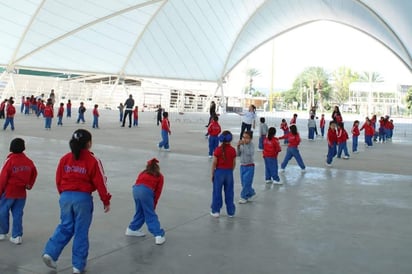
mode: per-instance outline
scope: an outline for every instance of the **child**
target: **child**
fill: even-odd
[[[263,149],[263,140],[265,139],[268,132],[268,127],[266,123],[265,125],[265,118],[263,117],[260,118],[259,136],[259,143],[258,147],[259,151],[262,151]]]
[[[37,117],[40,117],[40,115],[43,115],[44,118],[44,111],[46,106],[44,102],[44,100],[39,99],[37,103]]]
[[[327,135],[328,149],[328,151],[326,161],[326,166],[331,167],[332,165],[332,161],[334,156],[335,157],[337,153],[337,140],[336,125],[334,121],[333,120],[329,122],[329,127]]]
[[[222,200],[222,189],[224,190],[226,207],[228,217],[233,217],[235,213],[234,194],[234,184],[233,173],[236,163],[236,150],[231,146],[232,136],[231,132],[226,130],[219,136],[219,140],[222,144],[215,149],[211,172],[211,178],[213,186],[211,209],[210,216],[217,218],[220,216],[220,211],[223,203]]]
[[[80,105],[78,111],[78,117],[77,122],[78,124],[81,120],[83,124],[85,123],[84,114],[86,111],[86,109],[83,102],[80,102]]]
[[[292,125],[296,124],[297,120],[298,114],[295,113],[291,119],[289,124]]]
[[[164,231],[161,227],[155,210],[163,188],[164,178],[160,171],[159,162],[155,157],[147,162],[146,169],[139,174],[133,187],[133,194],[136,212],[131,222],[127,228],[125,235],[129,236],[142,237],[146,235],[140,230],[145,221],[148,229],[155,237],[155,244],[159,245],[163,244],[166,240]]]
[[[343,151],[345,155],[344,154],[343,159],[349,159],[349,155],[347,147],[347,142],[348,136],[347,132],[344,128],[344,126],[343,122],[340,122],[339,124],[338,122],[337,139],[338,149],[337,154],[337,158],[341,158],[342,151]]]
[[[364,128],[365,130],[365,144],[366,144],[368,148],[370,148],[374,145],[373,144],[372,140],[374,137],[375,130],[371,123],[370,119],[367,116],[365,122],[360,129],[361,132]]]
[[[355,120],[353,124],[353,126],[351,130],[352,136],[352,152],[356,154],[357,152],[358,154],[358,136],[360,135],[359,126],[359,121],[357,120]]]
[[[44,110],[44,115],[43,113],[45,120],[45,129],[47,130],[51,130],[51,126],[53,115],[54,117],[53,110],[53,106],[51,101],[48,101]]]
[[[8,100],[8,104],[7,104],[5,112],[6,116],[5,122],[3,128],[3,130],[6,130],[9,124],[10,124],[12,132],[15,129],[14,124],[14,119],[15,113],[16,111],[14,105],[13,107],[14,102],[12,99],[10,100]]]
[[[290,159],[293,157],[295,158],[297,162],[301,169],[302,174],[306,171],[305,166],[305,165],[301,156],[298,149],[298,145],[299,145],[301,140],[295,124],[290,125],[290,132],[288,135],[280,137],[279,139],[288,138],[288,146],[286,154],[284,159],[281,165],[281,172],[284,172],[287,165]]]
[[[385,118],[383,116],[379,118],[381,119],[379,121],[378,138],[378,142],[385,143],[386,141],[385,123]]]
[[[165,150],[165,151],[169,152],[170,151],[169,146],[169,136],[171,133],[170,127],[170,123],[168,119],[168,112],[163,112],[163,117],[161,125],[161,134],[162,140],[158,145],[159,151],[163,146]]]
[[[120,118],[120,122],[124,121],[123,120],[124,111],[124,107],[123,103],[120,103],[118,107],[117,107],[119,110]]]
[[[287,135],[289,134],[289,130],[288,123],[287,125],[286,119],[282,119],[282,121],[280,125],[280,127],[283,131],[283,135]],[[284,144],[286,145],[288,144],[288,140],[286,137],[284,140]]]
[[[308,138],[310,141],[314,141],[314,138],[316,126],[315,116],[312,114],[308,120]]]
[[[253,137],[252,131],[245,131],[241,140],[239,140],[237,147],[237,155],[240,156],[240,177],[241,181],[242,189],[240,196],[239,204],[244,204],[248,202],[253,200],[256,195],[255,191],[252,186],[254,175],[255,168],[254,159],[254,146],[251,141]]]
[[[71,109],[72,107],[71,100],[69,99],[66,105],[66,116],[67,118],[71,118]]]
[[[30,103],[31,105],[30,97],[26,97],[26,99],[24,103],[23,102],[24,108],[24,113],[25,115],[29,115],[30,113]]]
[[[278,139],[275,137],[276,133],[276,128],[272,127],[268,129],[268,134],[264,141],[264,146],[263,155],[265,167],[265,180],[268,184],[272,183],[272,180],[278,184],[282,184],[278,175],[278,162],[277,158],[278,154],[281,150],[281,148]]]
[[[218,136],[221,132],[221,128],[218,122],[218,117],[219,116],[215,115],[212,117],[212,121],[209,124],[208,129],[209,141],[208,139],[209,151],[209,158],[212,158],[213,153],[216,148],[219,144]]]
[[[133,115],[133,126],[136,126],[137,128],[138,124],[138,106],[135,106],[134,110],[132,111]]]
[[[73,273],[81,273],[84,271],[87,261],[89,246],[89,240],[88,235],[90,226],[92,221],[93,205],[93,201],[92,192],[97,191],[104,206],[104,213],[109,212],[111,195],[107,190],[106,185],[106,179],[101,162],[90,150],[92,145],[92,136],[89,131],[82,129],[78,129],[73,134],[69,143],[71,151],[61,158],[57,167],[56,176],[56,185],[60,197],[59,201],[61,216],[60,215],[61,222],[56,228],[54,233],[48,241],[45,247],[42,258],[45,264],[51,268],[56,268],[56,262],[67,243],[74,237],[73,241],[72,254]]]
[[[325,126],[326,120],[325,122],[324,114],[321,115],[320,123],[320,127],[322,139],[324,136],[325,130]]]
[[[93,113],[92,111],[93,115],[93,119],[92,128],[94,128],[98,129],[99,127],[98,123],[99,117],[98,106],[96,103],[94,106]]]
[[[63,126],[61,125],[63,125],[62,120],[64,113],[64,103],[60,103],[60,107],[59,107],[57,115],[58,119],[58,121],[57,125]]]
[[[25,143],[23,139],[19,138],[14,138],[10,144],[10,152],[2,168],[0,175],[0,240],[4,240],[9,230],[9,212],[11,211],[13,218],[12,234],[9,240],[13,243],[18,245],[22,243],[23,229],[22,221],[23,215],[23,211],[26,201],[26,189],[29,190],[33,188],[37,175],[37,171],[34,164],[23,152],[25,149]]]
[[[391,142],[392,140],[392,139],[394,127],[393,119],[390,119],[389,122],[388,126],[389,130],[389,134],[388,138]]]

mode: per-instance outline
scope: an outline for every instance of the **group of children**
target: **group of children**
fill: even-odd
[[[69,144],[71,151],[63,156],[58,163],[56,171],[56,186],[59,194],[60,216],[61,221],[45,245],[43,252],[42,259],[47,266],[54,269],[57,267],[57,261],[66,245],[73,239],[72,259],[73,273],[83,273],[86,266],[89,247],[89,229],[92,221],[93,205],[92,192],[97,191],[104,207],[104,213],[109,212],[111,195],[108,191],[106,184],[107,179],[104,173],[101,161],[90,151],[92,144],[92,135],[88,130],[78,129],[73,133]],[[13,223],[9,240],[16,245],[22,244],[23,228],[22,220],[24,207],[26,202],[26,190],[30,190],[34,186],[37,175],[37,170],[32,160],[24,154],[25,142],[20,138],[14,138],[10,144],[10,153],[7,157],[0,172],[0,241],[5,240],[10,229],[10,212],[13,218]],[[155,157],[147,162],[146,167],[138,176],[132,188],[135,205],[135,213],[130,223],[126,229],[125,235],[130,236],[141,237],[146,235],[140,230],[145,222],[150,232],[154,235],[156,245],[161,245],[166,241],[165,232],[161,227],[155,210],[163,188],[164,178],[160,171],[159,162]]]

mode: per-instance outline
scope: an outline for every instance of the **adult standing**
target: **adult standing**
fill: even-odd
[[[215,115],[216,117],[216,105],[214,101],[211,101],[209,109],[210,118],[209,116],[208,124],[205,126],[208,127],[212,121],[214,117]]]
[[[54,89],[51,89],[51,92],[49,96],[49,99],[51,99],[51,102],[54,107],[55,101],[55,96]]]
[[[130,94],[128,99],[126,100],[124,105],[125,107],[124,116],[122,126],[123,128],[125,125],[126,118],[128,115],[129,119],[129,128],[131,128],[132,122],[132,114],[133,108],[135,103],[133,98],[131,94]]]
[[[156,110],[157,114],[157,125],[158,127],[160,123],[161,125],[162,120],[162,116],[163,110],[160,104],[158,105],[158,109]]]
[[[249,107],[248,112],[245,113],[242,118],[242,123],[241,128],[240,139],[242,139],[244,131],[252,131],[252,128],[255,129],[256,112],[256,108],[252,103]]]
[[[331,117],[333,121],[334,121],[336,125],[342,122],[343,122],[343,120],[341,114],[341,113],[338,106],[335,106]]]

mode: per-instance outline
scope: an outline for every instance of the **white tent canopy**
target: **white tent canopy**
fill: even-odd
[[[238,63],[259,46],[273,38],[302,25],[321,20],[327,20],[344,24],[359,30],[379,41],[390,50],[412,71],[412,8],[412,0],[393,0],[389,1],[377,0],[155,0],[147,1],[139,0],[0,0],[0,66],[6,67],[8,71],[20,68],[79,73],[96,73],[146,77],[218,82],[226,76]]]

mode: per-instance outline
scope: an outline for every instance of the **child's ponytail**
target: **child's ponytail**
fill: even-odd
[[[82,129],[77,129],[73,134],[71,139],[69,143],[71,151],[76,161],[77,160],[78,160],[80,156],[80,151],[83,149],[87,148],[87,145],[90,140],[91,142],[92,137],[90,132],[86,130]]]
[[[267,138],[270,140],[272,140],[273,136],[274,137],[276,133],[276,128],[272,127],[271,126],[268,130],[268,133]]]
[[[152,160],[147,161],[147,163],[146,167],[145,172],[150,174],[154,176],[159,176],[160,174],[160,168],[158,164],[160,162],[155,158],[150,159]]]

